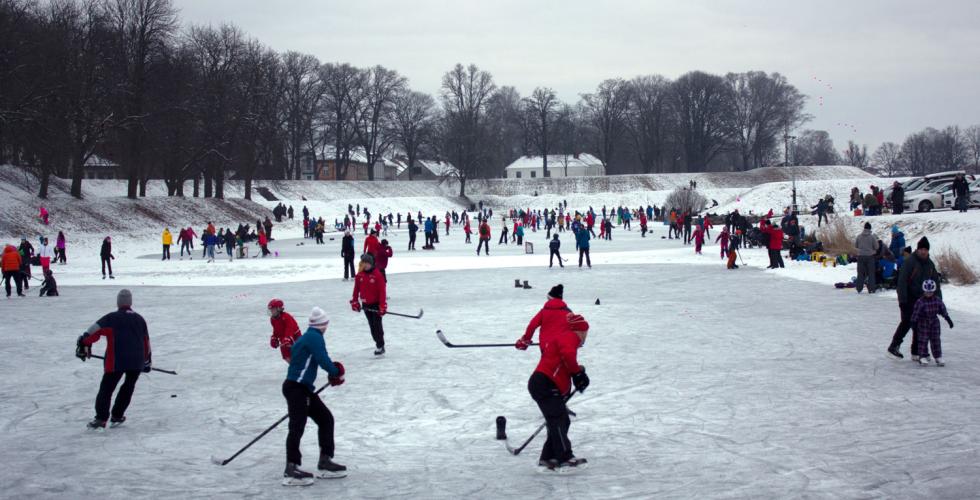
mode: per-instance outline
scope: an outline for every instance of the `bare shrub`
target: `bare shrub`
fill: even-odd
[[[686,211],[693,214],[699,213],[707,207],[708,201],[706,197],[697,190],[678,187],[671,192],[666,199],[665,204],[668,208],[675,208],[681,211]]]
[[[822,227],[816,231],[817,238],[823,245],[824,250],[829,253],[839,255],[857,255],[857,250],[854,244],[854,238],[849,232],[846,225],[841,218],[836,218],[830,223]]]
[[[958,251],[949,248],[945,248],[935,254],[936,261],[940,272],[953,283],[961,285],[970,285],[978,283],[980,280],[974,271],[964,260]]]

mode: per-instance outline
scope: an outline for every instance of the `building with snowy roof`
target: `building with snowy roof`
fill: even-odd
[[[452,164],[444,161],[432,160],[415,160],[413,165],[410,169],[406,168],[398,176],[398,180],[441,180],[446,178],[452,176],[456,169]]]
[[[591,154],[579,153],[581,154],[556,154],[548,155],[548,177],[573,177],[602,176],[606,175],[606,170],[601,161]],[[505,168],[505,174],[507,179],[545,178],[543,171],[543,158],[539,155],[521,156]]]

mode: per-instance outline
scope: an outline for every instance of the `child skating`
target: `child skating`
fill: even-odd
[[[954,325],[941,298],[937,293],[937,286],[934,280],[925,280],[922,286],[924,295],[916,301],[910,321],[916,326],[918,333],[918,362],[922,365],[928,365],[930,361],[930,347],[937,366],[945,366],[942,356],[939,315],[947,321],[950,330]]]

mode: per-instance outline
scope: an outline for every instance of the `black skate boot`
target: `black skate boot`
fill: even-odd
[[[515,288],[523,288],[523,284],[522,286],[519,279],[515,279]]]
[[[347,476],[347,470],[346,466],[333,462],[331,457],[321,453],[318,463],[316,477],[325,479],[342,478]]]
[[[87,429],[98,430],[105,429],[106,425],[106,421],[98,418],[94,418],[94,419],[90,421],[87,425]]]
[[[529,285],[527,280],[524,280],[524,282],[522,288],[525,289],[530,289],[533,288]]]
[[[126,420],[126,416],[123,416],[119,417],[111,417],[110,420],[110,427],[113,428],[121,426]]]
[[[315,482],[313,474],[299,469],[299,465],[291,462],[286,465],[283,475],[284,478],[282,484],[285,486],[307,486],[312,484]]]

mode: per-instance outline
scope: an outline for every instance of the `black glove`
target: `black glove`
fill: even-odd
[[[574,384],[577,391],[581,393],[589,386],[590,382],[588,375],[587,375],[584,367],[581,367],[580,371],[572,375],[572,380]]]
[[[953,321],[949,318],[948,317],[946,318],[949,328],[952,329],[953,329],[954,325]]]
[[[86,335],[79,335],[76,346],[76,351],[75,356],[85,362],[91,355],[91,347],[86,345],[85,345],[83,341]]]

